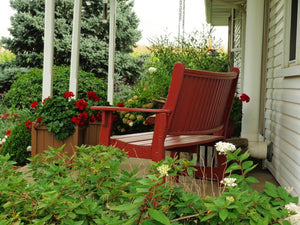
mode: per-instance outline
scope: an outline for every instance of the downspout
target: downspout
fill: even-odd
[[[243,83],[243,92],[250,96],[250,102],[243,105],[242,131],[241,136],[248,139],[248,148],[252,157],[263,159],[266,158],[267,150],[267,142],[260,141],[259,126],[259,119],[260,111],[261,79],[262,73],[261,69],[263,45],[263,33],[264,1],[260,0],[247,0],[246,22],[245,43],[244,72]]]

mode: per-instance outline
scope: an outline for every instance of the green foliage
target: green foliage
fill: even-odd
[[[11,19],[12,26],[10,32],[12,37],[4,38],[1,40],[6,48],[12,51],[16,56],[16,63],[20,66],[42,68],[44,45],[43,39],[44,33],[44,24],[45,2],[37,0],[30,1],[20,0],[15,0],[11,2],[11,7],[16,10],[16,14],[13,15]],[[108,48],[109,36],[109,22],[103,21],[103,1],[96,0],[82,1],[81,31],[80,52],[80,65],[83,70],[92,72],[101,77],[107,77]],[[73,6],[75,1],[65,0],[55,2],[55,26],[54,49],[54,65],[70,65],[72,34]],[[133,1],[127,0],[119,0],[117,6],[117,16],[116,47],[116,51],[120,53],[129,53],[134,45],[141,37],[141,32],[137,30],[138,26],[138,18],[133,10]],[[131,59],[127,56],[125,63],[130,63]],[[109,16],[109,3],[108,5],[108,18]],[[120,54],[116,54],[117,60]],[[124,71],[125,74],[131,71]]]
[[[1,99],[0,102],[0,138],[3,138],[8,130],[12,130],[16,125],[16,124],[20,123],[21,120],[23,120],[29,116],[30,116],[30,111],[28,110],[19,110],[12,108],[9,109],[1,103]]]
[[[31,69],[29,73],[22,75],[18,75],[16,79],[7,94],[5,94],[4,100],[4,104],[9,107],[14,106],[18,108],[29,108],[34,101],[41,102],[42,100],[42,69]],[[102,100],[106,99],[106,86],[103,80],[95,77],[93,73],[87,73],[81,70],[80,69],[78,76],[78,98],[82,98],[86,97],[86,92],[93,90],[99,95]],[[53,72],[53,96],[63,96],[65,92],[69,90],[69,84],[70,68],[65,66],[58,67],[54,65]]]
[[[27,158],[30,157],[30,152],[27,151],[27,147],[32,145],[31,144],[31,132],[27,130],[24,124],[25,123],[18,123],[13,129],[12,127],[11,133],[4,144],[0,150],[0,153],[2,156],[7,154],[11,155],[11,160],[16,161],[18,165],[24,165],[28,162]]]
[[[210,197],[202,198],[194,193],[183,191],[183,187],[173,186],[167,178],[164,184],[162,180],[168,176],[175,176],[186,170],[192,174],[193,170],[190,166],[193,162],[169,158],[164,161],[154,163],[147,174],[143,177],[136,177],[137,169],[130,172],[119,169],[120,163],[125,160],[125,152],[112,147],[97,146],[89,147],[77,147],[78,155],[70,159],[65,156],[56,160],[59,153],[64,148],[55,149],[51,148],[42,155],[34,157],[29,167],[29,174],[33,181],[29,182],[24,178],[24,174],[13,168],[14,163],[10,161],[8,155],[0,156],[0,162],[2,174],[0,178],[1,185],[0,206],[0,215],[2,224],[142,224],[222,224],[275,224],[280,219],[289,215],[284,206],[290,202],[297,202],[296,198],[291,197],[283,188],[267,183],[265,191],[260,193],[251,190],[248,184],[253,179],[246,179],[242,172],[242,179],[237,180],[238,186],[225,187],[221,196],[216,198]],[[247,159],[249,153],[241,154],[235,154],[229,157],[229,161],[235,160],[239,166],[244,164],[244,170],[251,168],[250,164]],[[285,224],[289,224],[286,220]]]
[[[170,41],[168,36],[162,36],[156,39],[152,39],[151,46],[149,49],[152,54],[152,62],[151,66],[159,68],[164,68],[168,71],[172,71],[173,67],[175,63],[180,62],[184,64],[187,68],[203,70],[222,72],[227,72],[229,63],[228,58],[226,53],[220,49],[220,42],[215,40],[213,34],[214,30],[203,26],[203,31],[197,31],[190,34],[183,39],[175,39],[175,41]],[[213,44],[210,48],[209,43],[210,39],[213,43]]]
[[[8,50],[4,50],[0,45],[0,64],[7,62],[10,62],[14,60],[16,56]]]
[[[13,82],[16,75],[19,74],[24,74],[29,72],[29,69],[27,68],[21,67],[17,67],[15,64],[15,62],[6,62],[0,64],[0,93],[3,93],[8,91]]]
[[[118,117],[117,121],[115,121],[114,126],[114,133],[117,134],[145,132],[153,129],[153,125],[148,125],[145,121],[147,117],[153,115],[148,113],[134,112],[129,112],[121,111],[117,113]],[[144,100],[141,95],[139,96],[136,95],[124,103],[124,106],[130,108],[139,108]],[[153,108],[153,103],[150,102],[147,104],[142,105],[143,108]]]
[[[186,68],[214,71],[228,71],[228,67],[229,63],[227,53],[223,52],[220,48],[219,42],[214,39],[213,34],[213,30],[209,30],[208,28],[204,27],[202,32],[195,32],[191,34],[184,39],[170,41],[168,36],[162,36],[151,40],[151,47],[149,47],[151,55],[150,57],[146,55],[139,57],[144,58],[145,62],[143,65],[144,70],[132,92],[128,99],[133,97],[134,95],[141,96],[145,101],[141,101],[141,105],[149,103],[153,99],[158,99],[161,97],[166,97],[168,93],[172,73],[174,65],[178,62],[180,62],[184,64]],[[209,40],[213,40],[214,45],[212,46],[216,51],[212,53],[209,48]],[[155,68],[155,70],[151,70],[150,68]],[[121,101],[118,98],[117,101]]]

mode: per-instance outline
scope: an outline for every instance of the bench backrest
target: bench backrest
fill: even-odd
[[[165,106],[165,109],[171,109],[172,112],[168,121],[168,130],[167,134],[177,135],[192,134],[206,134],[217,133],[220,135],[225,135],[224,131],[227,126],[229,116],[232,106],[237,84],[239,72],[238,68],[234,68],[232,72],[215,72],[201,71],[189,69],[185,69],[184,65],[178,62],[174,67],[171,84]]]

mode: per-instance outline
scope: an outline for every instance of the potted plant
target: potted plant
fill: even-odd
[[[100,112],[90,110],[90,106],[97,105],[103,105],[107,104],[106,101],[101,101],[98,95],[93,91],[89,91],[87,94],[87,99],[74,99],[74,94],[68,91],[64,93],[64,96],[57,96],[44,99],[43,103],[40,106],[37,101],[32,103],[31,107],[34,112],[33,121],[28,120],[25,124],[27,128],[32,130],[32,156],[42,152],[50,146],[53,147],[59,147],[65,143],[65,150],[68,155],[73,155],[75,151],[75,145],[79,146],[83,144],[90,145],[89,133],[92,133],[87,129],[89,125],[101,121],[101,116]],[[100,126],[95,129],[100,130]],[[92,143],[96,143],[93,139]]]
[[[234,99],[233,104],[229,118],[229,120],[227,132],[227,137],[238,136],[240,135],[241,125],[242,114],[242,110],[243,102],[244,102],[248,103],[250,101],[250,97],[247,94],[243,93],[240,95],[241,96],[235,95]]]

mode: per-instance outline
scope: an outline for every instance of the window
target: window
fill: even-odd
[[[296,50],[297,36],[297,32],[298,14],[298,0],[292,0],[291,5],[291,17],[290,34],[290,38],[289,55],[289,61],[293,61],[296,60]]]
[[[289,77],[296,76],[300,76],[300,0],[285,0],[287,1],[282,1],[282,5],[285,11],[284,10],[285,19],[283,23],[282,22],[284,34],[283,39],[284,37],[283,46],[283,56],[282,67],[275,70],[275,76]],[[281,23],[280,26],[281,28]]]

